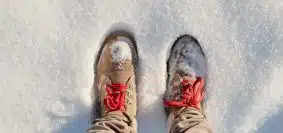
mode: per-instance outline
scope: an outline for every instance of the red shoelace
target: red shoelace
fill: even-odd
[[[107,86],[106,84],[106,89],[107,95],[104,99],[104,104],[108,110],[109,111],[113,111],[120,110],[124,112],[125,110],[125,93],[128,86],[125,84],[108,84]]]
[[[200,107],[199,106],[202,101],[204,97],[203,86],[204,88],[204,81],[202,78],[198,77],[195,81],[187,80],[183,80],[181,83],[182,87],[183,85],[182,92],[181,100],[164,100],[164,106],[167,107],[194,107],[198,109],[200,109]]]

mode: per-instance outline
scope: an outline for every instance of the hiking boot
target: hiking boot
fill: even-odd
[[[134,41],[128,35],[120,34],[110,35],[105,39],[103,44],[104,46],[100,55],[97,66],[96,73],[96,83],[99,95],[100,107],[100,111],[101,115],[107,114],[107,113],[115,111],[121,112],[129,117],[134,118],[136,117],[136,112],[137,108],[136,101],[136,93],[135,72],[135,68],[137,61],[137,57],[136,50],[134,46]]]
[[[191,36],[187,35],[183,35],[176,40],[171,50],[170,56],[167,62],[168,72],[168,78],[167,87],[164,99],[164,105],[168,113],[170,113],[173,111],[178,111],[181,109],[192,107],[198,110],[201,110],[201,104],[203,100],[204,96],[204,90],[206,74],[207,69],[206,66],[206,60],[203,52],[197,40]]]

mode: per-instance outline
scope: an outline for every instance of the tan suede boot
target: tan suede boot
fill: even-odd
[[[119,111],[125,114],[129,117],[134,118],[136,117],[136,107],[137,109],[136,100],[136,93],[135,72],[135,68],[137,61],[137,53],[134,47],[134,42],[129,36],[122,34],[118,34],[114,35],[111,35],[106,38],[104,42],[104,46],[100,55],[97,66],[96,73],[96,83],[99,94],[100,108],[100,112],[102,116],[108,112]]]
[[[206,75],[206,62],[204,54],[197,40],[189,35],[185,35],[178,38],[171,49],[171,53],[169,59],[167,63],[168,67],[168,80],[167,87],[164,100],[164,105],[169,113],[179,112],[183,109],[190,107],[197,108],[195,109],[201,110],[201,104],[203,100],[204,96],[204,90]]]

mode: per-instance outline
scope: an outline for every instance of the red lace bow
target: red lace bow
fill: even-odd
[[[164,105],[167,107],[194,107],[198,109],[200,109],[200,107],[199,106],[202,101],[204,97],[203,89],[204,85],[204,81],[202,78],[198,77],[195,81],[187,80],[183,80],[181,83],[182,87],[183,85],[182,91],[181,100],[164,100]]]
[[[107,84],[106,87],[107,96],[104,99],[104,104],[108,110],[109,111],[113,111],[120,110],[124,112],[125,110],[125,93],[128,86],[125,84]]]

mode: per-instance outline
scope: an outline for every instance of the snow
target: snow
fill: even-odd
[[[111,47],[111,53],[113,60],[113,62],[120,62],[128,60],[132,60],[131,50],[128,43],[127,43],[123,41],[117,41],[113,42],[113,43]]]
[[[207,115],[215,133],[277,133],[283,131],[283,92],[282,88],[283,62],[283,0],[236,0],[232,1],[218,0],[180,0],[176,1],[162,0],[105,0],[101,1],[95,0],[30,0],[26,1],[16,0],[0,0],[0,10],[0,132],[17,133],[76,133],[85,131],[91,122],[90,116],[92,101],[91,95],[94,75],[93,65],[104,37],[110,31],[121,28],[130,30],[134,35],[136,39],[139,58],[138,75],[138,131],[148,133],[167,132],[166,118],[162,104],[162,98],[165,90],[166,74],[166,61],[171,47],[176,38],[185,33],[191,34],[197,38],[202,46],[208,61],[207,99],[205,103]]]

